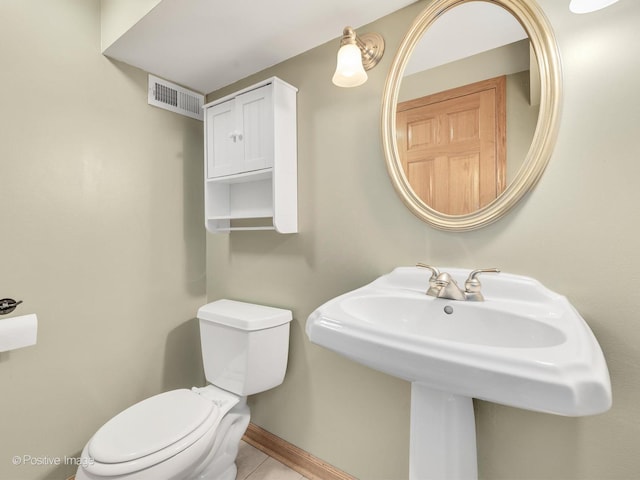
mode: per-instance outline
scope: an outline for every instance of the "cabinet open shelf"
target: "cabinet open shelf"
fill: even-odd
[[[273,173],[270,168],[268,171],[250,174],[241,174],[207,180],[205,197],[208,204],[206,210],[207,219],[218,220],[224,220],[258,218],[269,218],[274,216],[273,199]]]
[[[273,168],[267,168],[258,170],[244,172],[236,174],[211,178],[205,180],[209,183],[233,184],[238,183],[252,182],[257,181],[271,179],[273,172]]]
[[[207,219],[207,228],[222,233],[224,232],[256,230],[272,231],[276,229],[273,223],[273,217],[254,217],[243,219],[235,218],[213,218]],[[247,220],[247,223],[243,223],[242,220]]]

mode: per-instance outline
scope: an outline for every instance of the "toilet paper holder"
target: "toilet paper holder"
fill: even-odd
[[[11,298],[4,298],[0,300],[0,315],[8,314],[14,311],[19,304],[23,303],[21,300],[17,301]]]

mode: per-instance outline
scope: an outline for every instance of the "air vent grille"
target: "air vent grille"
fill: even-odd
[[[203,112],[202,107],[204,103],[204,96],[152,75],[149,76],[148,104],[203,121]]]

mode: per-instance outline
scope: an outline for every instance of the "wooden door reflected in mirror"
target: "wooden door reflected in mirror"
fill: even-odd
[[[506,153],[506,77],[502,76],[404,102],[398,104],[396,119],[398,150],[403,169],[409,183],[419,198],[439,212],[451,215],[464,215],[484,207],[496,199],[505,188]]]

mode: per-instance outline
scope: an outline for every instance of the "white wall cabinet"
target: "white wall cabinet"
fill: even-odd
[[[208,230],[215,233],[237,230],[275,230],[281,233],[297,233],[297,181],[296,88],[277,78],[273,77],[265,81],[204,105],[205,154],[205,223]]]

